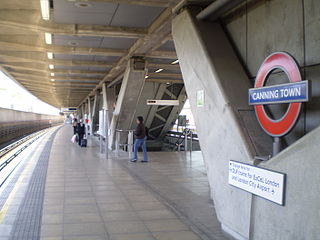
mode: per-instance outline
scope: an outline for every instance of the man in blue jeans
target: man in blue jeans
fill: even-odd
[[[146,128],[143,122],[143,118],[142,116],[138,116],[137,119],[137,125],[135,133],[136,139],[134,145],[134,158],[130,161],[132,162],[136,162],[138,158],[137,154],[138,150],[139,147],[142,146],[144,160],[140,162],[148,162],[148,159],[146,145],[147,133]]]

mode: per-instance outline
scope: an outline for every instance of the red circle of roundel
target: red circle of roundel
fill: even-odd
[[[267,57],[261,66],[258,72],[255,82],[255,88],[263,87],[268,76],[274,69],[280,69],[284,71],[287,75],[291,83],[292,82],[297,82],[301,81],[301,76],[299,68],[297,64],[293,58],[289,54],[282,52],[276,52]],[[299,115],[302,103],[298,102],[299,103],[290,103],[287,111],[281,119],[277,120],[271,119],[267,114],[264,109],[263,105],[255,105],[255,110],[258,120],[264,131],[270,135],[275,137],[279,137],[284,135],[288,133],[293,127],[296,122]]]

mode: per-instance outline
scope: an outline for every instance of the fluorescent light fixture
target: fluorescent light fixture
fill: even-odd
[[[46,44],[51,45],[52,43],[52,34],[50,33],[45,33],[45,40]]]
[[[161,69],[161,68],[157,70],[156,69],[155,73],[158,73],[164,70],[165,69]]]
[[[47,55],[48,59],[53,59],[53,53],[51,52],[47,52]]]
[[[55,76],[55,73],[50,73],[50,76],[53,76],[51,77]]]
[[[54,65],[53,64],[49,64],[49,69],[54,69]]]
[[[54,80],[56,79],[51,79],[52,82],[56,81]]]
[[[149,78],[148,74],[147,76],[146,74],[145,79]]]
[[[40,0],[41,12],[43,20],[49,20],[50,18],[50,7],[49,0]]]
[[[170,64],[174,64],[172,65],[179,63],[179,60],[178,59],[174,61]]]

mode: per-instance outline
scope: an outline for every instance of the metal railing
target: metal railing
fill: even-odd
[[[128,157],[131,158],[132,158],[133,151],[133,147],[134,141],[133,143],[134,130],[126,130],[116,129],[116,136],[115,149],[118,156],[119,154],[121,146],[122,148],[123,146],[123,150],[128,152]],[[121,143],[121,134],[125,135],[127,139],[127,142],[125,143]]]
[[[174,151],[181,151],[181,147],[184,147],[184,151],[188,151],[188,140],[190,141],[190,145],[189,149],[191,153],[193,149],[193,135],[194,135],[191,129],[185,128],[184,130],[179,136],[177,140],[174,145]]]

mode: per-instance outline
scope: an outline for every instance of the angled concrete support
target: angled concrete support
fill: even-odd
[[[203,156],[206,163],[211,192],[218,218],[224,229],[238,238],[249,239],[252,195],[228,185],[228,168],[229,160],[236,160],[253,165],[253,158],[257,153],[253,142],[263,142],[265,138],[253,115],[247,118],[245,125],[241,111],[253,113],[247,102],[247,90],[251,87],[250,82],[237,57],[228,39],[219,23],[200,22],[187,10],[183,10],[173,21],[172,32],[188,96],[190,100],[191,108],[194,116]],[[197,97],[204,90],[204,106],[197,106]],[[248,136],[251,131],[255,132],[257,135]]]
[[[160,85],[166,85],[164,84],[152,82],[148,82],[146,81],[143,88],[142,93],[140,96],[138,101],[134,118],[135,119],[139,116],[143,116],[144,120],[145,118],[145,123],[148,128],[149,128],[150,125],[148,125],[147,121],[149,114],[151,108],[155,106],[151,106],[147,105],[147,100],[150,99],[158,99],[156,98],[159,88]],[[131,127],[129,128],[134,129],[135,129],[137,124],[136,125],[136,121],[133,121]]]
[[[182,108],[183,108],[186,98],[186,94],[185,90],[184,85],[179,83],[169,85],[165,84],[159,84],[155,96],[151,99],[174,100],[179,100],[179,106],[156,106],[156,105],[149,107],[149,109],[146,120],[146,124],[149,128],[149,134],[150,138],[160,140],[165,136],[168,131],[170,131]]]
[[[85,104],[82,104],[81,107],[81,117],[79,118],[84,119],[85,111]]]
[[[115,91],[113,87],[112,88],[108,88],[106,84],[104,83],[102,87],[103,100],[103,108],[104,110],[108,110],[108,119],[109,125],[111,124],[111,120],[113,115],[113,107],[116,100],[115,95]]]
[[[87,112],[88,116],[87,114],[87,118],[89,121],[87,125],[87,131],[88,135],[92,135],[92,108],[91,101],[90,97],[88,97],[87,108],[88,106]]]
[[[89,111],[89,105],[87,100],[84,104],[85,106],[85,116],[88,117]]]
[[[97,130],[96,127],[99,120],[99,109],[98,107],[99,103],[99,99],[100,95],[99,92],[96,92],[94,98],[92,110],[92,114],[90,122],[91,122],[92,133],[93,133]]]
[[[119,129],[126,130],[130,128],[134,119],[136,108],[137,103],[142,91],[145,81],[145,76],[146,72],[145,67],[145,60],[140,58],[132,58],[128,63],[125,72],[120,91],[118,97],[115,109],[113,115],[110,128],[111,132],[109,142],[109,148],[113,148],[114,144],[115,132],[117,128]]]
[[[171,94],[171,99],[178,100],[180,104],[178,106],[174,106],[172,109],[170,114],[166,120],[165,124],[159,136],[162,138],[166,135],[168,131],[170,131],[179,115],[183,107],[187,96],[186,95],[185,87],[182,87],[182,88],[178,96],[177,96],[170,92]],[[168,89],[167,91],[169,92]]]
[[[152,106],[151,106],[146,119],[146,126],[148,126],[150,128],[151,125],[158,108],[158,106],[154,105]],[[158,85],[157,92],[154,98],[155,99],[161,99],[166,89],[166,84],[162,84],[164,83]]]
[[[96,91],[93,102],[92,114],[92,118],[93,118],[97,115],[96,111],[97,113],[97,106],[98,98],[98,94]]]

